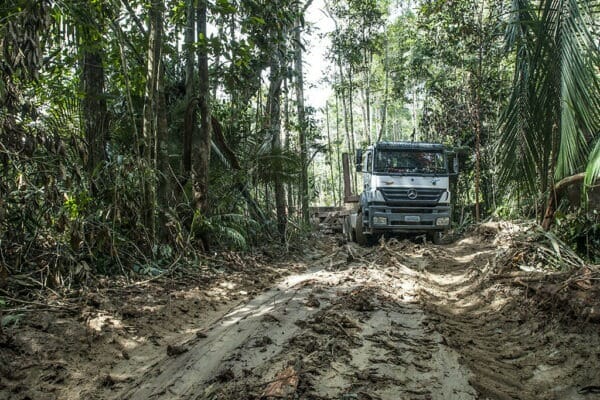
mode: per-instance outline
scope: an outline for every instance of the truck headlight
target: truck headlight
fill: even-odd
[[[437,226],[445,226],[450,224],[450,218],[448,217],[439,217],[441,218],[437,218],[436,223]]]
[[[387,218],[385,217],[378,216],[374,216],[373,219],[373,224],[376,225],[387,225]]]

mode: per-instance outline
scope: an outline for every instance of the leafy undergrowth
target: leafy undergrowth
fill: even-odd
[[[561,238],[573,249],[579,254],[591,262],[596,263],[600,263],[600,212],[597,210],[588,211],[584,209],[579,209],[578,211],[569,213],[557,212],[555,216],[556,220],[555,225],[556,234]]]

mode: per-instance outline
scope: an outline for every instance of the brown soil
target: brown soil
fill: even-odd
[[[593,266],[571,275],[521,271],[515,261],[522,248],[513,237],[516,227],[486,226],[445,247],[391,240],[367,249],[326,237],[294,260],[276,261],[235,258],[217,268],[207,268],[204,279],[148,282],[94,290],[63,303],[49,301],[48,306],[22,304],[7,314],[15,316],[0,335],[0,399],[258,399],[262,398],[343,399],[600,399],[600,327],[594,320],[589,293],[596,293],[598,279]],[[564,298],[579,298],[574,306]]]

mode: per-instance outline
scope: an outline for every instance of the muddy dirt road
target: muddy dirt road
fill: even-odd
[[[129,343],[127,356],[99,365],[94,377],[68,375],[53,390],[37,391],[49,398],[136,399],[253,399],[266,398],[343,399],[600,399],[600,344],[598,324],[560,318],[540,309],[525,289],[507,281],[505,273],[498,273],[507,234],[493,231],[473,234],[450,245],[440,246],[393,240],[368,249],[329,241],[318,249],[307,252],[295,272],[281,278],[272,277],[273,282],[266,291],[223,303],[198,317],[186,312],[176,334],[163,334],[158,341],[142,337],[140,332],[104,343]],[[93,374],[94,359],[90,357],[86,373]]]
[[[305,273],[288,277],[269,291],[232,311],[205,331],[206,337],[188,342],[189,350],[152,368],[121,394],[120,398],[137,399],[257,398],[263,395],[277,397],[296,392],[307,398],[355,398],[360,397],[389,399],[427,397],[443,398],[445,393],[452,393],[455,399],[474,399],[475,391],[469,384],[469,371],[459,365],[458,354],[442,344],[443,340],[417,302],[418,284],[410,269],[398,267],[384,269],[376,264],[366,265],[361,262],[354,262],[339,268],[329,268],[322,261]],[[269,385],[282,378],[281,386]]]

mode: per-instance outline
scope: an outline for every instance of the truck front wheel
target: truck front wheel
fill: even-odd
[[[354,231],[355,236],[355,240],[359,245],[364,246],[372,246],[376,241],[374,236],[370,234],[365,234],[364,229],[362,217],[362,213],[361,212],[357,214],[356,227]]]
[[[429,239],[436,245],[439,245],[444,244],[443,236],[443,232],[441,231],[435,231],[428,234]]]
[[[356,222],[356,226],[354,231],[355,237],[357,243],[362,246],[366,246],[367,244],[367,240],[363,231],[363,225],[362,212],[357,213]]]

